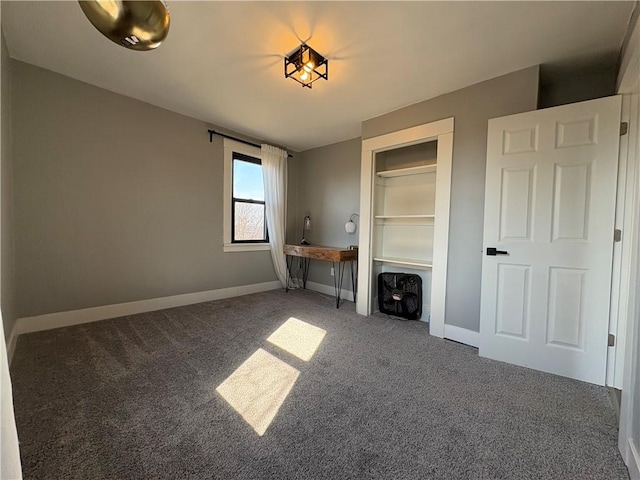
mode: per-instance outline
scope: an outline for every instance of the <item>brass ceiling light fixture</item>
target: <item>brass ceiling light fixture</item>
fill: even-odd
[[[98,31],[110,40],[128,49],[140,51],[152,50],[158,47],[167,36],[170,22],[168,9],[164,1],[90,0],[79,0],[80,7],[85,15]]]
[[[284,68],[285,78],[291,78],[300,83],[304,87],[312,88],[312,83],[321,78],[328,80],[328,60],[313,49],[304,43],[284,58]]]

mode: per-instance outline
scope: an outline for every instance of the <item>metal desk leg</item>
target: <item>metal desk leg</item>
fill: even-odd
[[[310,258],[301,257],[289,255],[285,255],[286,260],[287,272],[287,285],[284,287],[287,293],[289,289],[289,282],[293,280],[294,276],[294,273],[298,276],[302,272],[302,278],[303,288],[306,289],[306,285],[309,271]],[[296,276],[295,278],[298,279],[301,277]],[[295,272],[293,273],[291,272],[295,270]]]
[[[355,271],[354,273],[354,262],[352,259],[350,262],[351,275],[352,285],[353,299],[354,303],[356,302],[357,294],[357,285],[358,265],[356,260]]]
[[[306,285],[309,271],[310,261],[311,259],[306,257],[302,257],[301,256],[300,261],[302,265],[303,283],[303,288],[306,289]]]
[[[336,300],[336,308],[339,308],[343,278],[344,274],[345,266],[345,262],[338,262],[338,268],[336,269],[335,261],[331,263],[334,270],[334,285]]]
[[[285,292],[288,293],[289,288],[289,284],[291,277],[291,269],[292,257],[289,255],[285,255],[287,271],[286,279]]]

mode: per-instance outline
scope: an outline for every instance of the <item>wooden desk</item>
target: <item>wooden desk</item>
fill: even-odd
[[[286,289],[287,293],[294,259],[298,257],[302,274],[303,288],[306,288],[306,283],[311,259],[326,261],[331,261],[334,269],[334,285],[336,300],[336,308],[339,308],[345,264],[348,260],[350,262],[354,302],[356,299],[357,283],[356,279],[357,271],[357,258],[358,252],[357,248],[351,249],[347,248],[313,245],[296,245],[288,244],[284,246],[284,251],[287,261],[287,282]],[[354,273],[354,261],[356,261],[356,270]]]

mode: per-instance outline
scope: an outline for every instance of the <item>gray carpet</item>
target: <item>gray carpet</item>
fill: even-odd
[[[480,358],[475,349],[429,336],[425,323],[399,321],[381,315],[367,318],[356,315],[349,301],[336,311],[332,299],[312,292],[279,290],[20,336],[11,369],[25,479],[145,479],[276,479],[627,479],[627,471],[617,450],[617,423],[604,388]],[[216,391],[216,387],[260,347],[300,371],[299,377],[264,436],[258,436]],[[315,355],[307,363],[265,341],[291,315],[327,331]]]

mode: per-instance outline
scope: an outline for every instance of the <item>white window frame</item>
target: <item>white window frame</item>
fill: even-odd
[[[233,153],[235,152],[261,159],[261,149],[257,147],[249,145],[226,138],[225,137],[223,142],[224,152],[224,162],[223,213],[224,224],[223,225],[223,252],[261,251],[270,249],[269,242],[257,243],[232,243],[232,198],[233,190],[232,186],[233,164]]]

